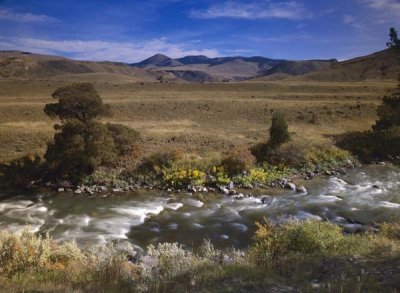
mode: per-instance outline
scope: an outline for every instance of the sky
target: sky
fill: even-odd
[[[371,53],[385,48],[390,27],[400,28],[400,0],[251,0],[247,1],[237,0],[220,1],[212,0],[84,0],[0,0],[0,50],[19,50],[45,54],[58,55],[80,60],[115,61],[131,63],[140,61],[158,53],[164,54],[172,58],[182,57],[186,55],[205,55],[209,57],[228,56],[263,56],[268,58],[298,60],[311,59],[335,59],[343,60]]]

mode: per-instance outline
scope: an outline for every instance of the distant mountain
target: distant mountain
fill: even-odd
[[[341,62],[334,60],[313,60],[295,61],[270,59],[258,56],[252,57],[223,57],[211,58],[201,55],[173,59],[161,54],[155,55],[141,62],[134,64],[129,64],[114,62],[79,61],[57,56],[51,56],[18,51],[0,51],[0,79],[63,79],[73,81],[96,81],[101,80],[105,82],[109,80],[116,82],[155,81],[166,82],[171,81],[178,82],[182,81],[189,82],[213,82],[250,80],[267,81],[291,79],[321,81],[356,81],[370,79],[396,79],[400,72],[400,50],[394,49],[387,49],[370,55]]]
[[[278,73],[286,74],[291,75],[301,75],[313,72],[331,68],[332,65],[338,62],[335,58],[331,60],[316,60],[294,61],[282,61],[277,64],[271,68],[264,70],[260,72],[259,76],[267,76]]]
[[[149,69],[159,67],[172,67],[179,66],[183,65],[183,64],[176,60],[168,57],[162,54],[157,54],[139,63],[133,64],[132,65],[132,66],[141,68],[145,69]]]
[[[125,76],[124,79],[128,77],[132,80],[154,80],[154,77],[148,72],[142,69],[133,67],[123,63],[109,62],[77,61],[62,57],[37,54],[33,54],[28,52],[14,51],[0,51],[0,78],[53,78],[56,76],[89,75],[102,73],[105,78],[104,74]]]
[[[400,73],[400,50],[395,48],[391,48],[365,56],[352,59],[341,62],[335,63],[328,69],[307,74],[298,78],[306,80],[325,81],[358,81],[370,79],[397,79]]]

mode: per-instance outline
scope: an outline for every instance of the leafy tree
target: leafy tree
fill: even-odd
[[[109,105],[104,104],[94,87],[91,83],[79,83],[58,88],[51,96],[59,101],[56,103],[46,104],[44,111],[47,115],[53,118],[57,117],[62,120],[77,119],[85,123],[100,117],[110,115],[110,109]]]
[[[274,148],[290,140],[290,136],[288,130],[288,126],[286,121],[284,117],[281,113],[277,112],[276,111],[273,115],[272,120],[272,124],[270,128],[270,134],[269,145]]]
[[[389,34],[390,40],[391,41],[387,42],[387,46],[390,48],[396,47],[400,47],[400,40],[398,39],[398,35],[396,29],[392,27],[390,30]]]

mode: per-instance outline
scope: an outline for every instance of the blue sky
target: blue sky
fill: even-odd
[[[298,59],[336,58],[341,60],[367,54],[385,48],[389,27],[397,27],[400,31],[400,0],[251,0],[247,1],[235,0],[222,1],[202,0],[133,0],[129,1],[83,0],[0,0],[0,50],[20,50],[57,55],[86,60],[105,60],[127,62],[137,62],[158,53],[162,53],[174,58],[187,55],[228,56],[263,56],[271,58]]]

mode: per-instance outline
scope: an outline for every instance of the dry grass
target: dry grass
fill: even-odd
[[[379,97],[395,86],[395,83],[378,81],[343,83],[285,81],[193,84],[179,83],[129,83],[124,80],[108,80],[100,74],[95,86],[104,100],[112,106],[114,117],[106,121],[120,123],[139,130],[144,138],[144,146],[147,151],[155,151],[169,146],[182,148],[189,152],[201,154],[229,149],[232,145],[250,145],[268,138],[268,128],[273,111],[280,111],[287,117],[292,137],[299,141],[306,139],[312,142],[329,142],[332,136],[348,131],[363,130],[367,129],[375,119],[376,105],[380,103]],[[43,153],[47,141],[52,137],[54,121],[47,118],[43,112],[44,105],[52,101],[51,94],[55,89],[70,82],[69,79],[61,80],[47,80],[0,81],[0,160],[9,160],[28,152]]]

